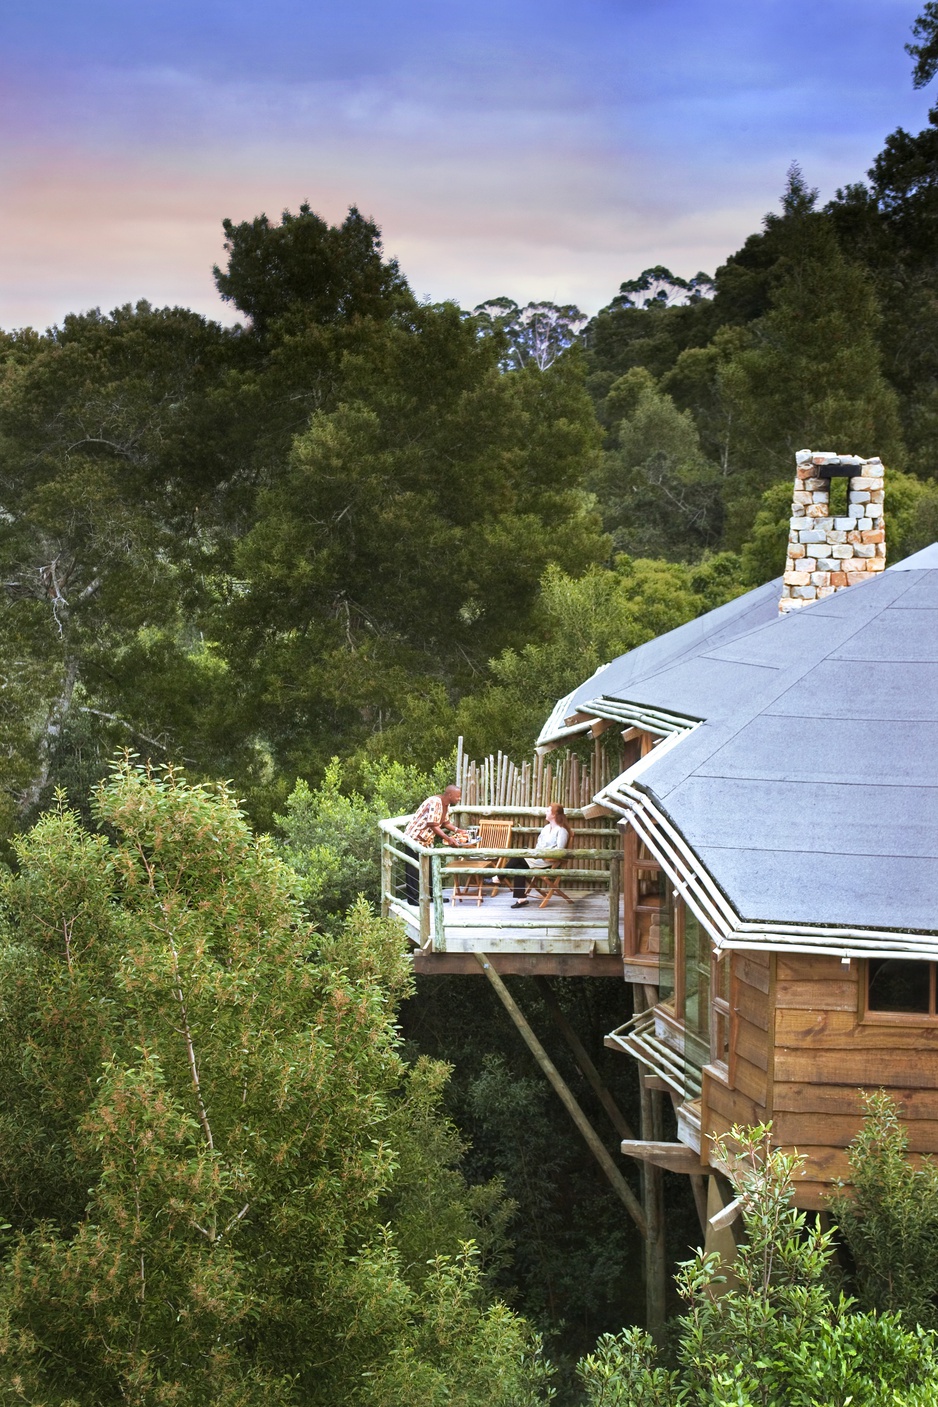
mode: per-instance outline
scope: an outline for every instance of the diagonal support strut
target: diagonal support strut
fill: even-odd
[[[646,1218],[642,1206],[625,1179],[623,1174],[598,1136],[558,1070],[543,1047],[486,954],[476,952],[475,957],[535,1059],[564,1105],[615,1191],[626,1208],[643,1237],[647,1236]]]

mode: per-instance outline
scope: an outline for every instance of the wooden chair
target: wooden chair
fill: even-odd
[[[525,891],[525,897],[532,892],[542,892],[543,896],[538,907],[543,908],[554,897],[559,897],[571,903],[575,901],[559,887],[562,876],[557,875],[547,876],[534,871]],[[562,869],[568,864],[570,856],[554,860],[550,860],[549,869]]]
[[[455,860],[451,867],[466,875],[461,884],[459,875],[453,875],[453,888],[452,899],[454,903],[468,896],[471,886],[476,886],[477,906],[482,904],[486,884],[490,885],[494,893],[494,877],[480,872],[494,868],[504,868],[508,858],[503,856],[491,860],[484,858]],[[479,849],[507,850],[510,846],[513,822],[509,820],[483,820],[480,824]]]

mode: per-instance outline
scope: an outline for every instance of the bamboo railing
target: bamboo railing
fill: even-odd
[[[444,893],[458,873],[458,851],[418,846],[406,838],[404,831],[409,815],[382,820],[382,914],[394,913],[417,926],[416,943],[423,952],[446,952],[446,931]],[[622,854],[614,827],[592,826],[580,815],[570,815],[572,853],[562,867],[537,870],[539,878],[558,878],[572,887],[602,890],[608,895],[607,952],[620,952],[618,917],[620,903]],[[527,929],[548,930],[556,928],[562,936],[596,930],[596,918],[581,918],[561,907],[548,914],[512,915],[496,927],[521,934]],[[512,869],[511,858],[520,852],[518,848],[474,850],[472,854],[490,860],[489,867],[479,872],[505,880],[519,874],[529,878],[532,871]],[[416,910],[403,901],[403,864],[415,865],[420,877]],[[536,809],[515,807],[511,809],[516,819],[520,810],[526,809],[528,825],[517,825],[517,831],[537,834]],[[605,846],[595,846],[595,840],[610,842]],[[468,809],[462,804],[458,809],[463,814]]]
[[[585,763],[575,754],[536,756],[529,762],[516,764],[500,751],[478,762],[471,760],[465,755],[462,736],[458,738],[455,782],[462,790],[462,806],[541,808],[556,801],[568,809],[578,809],[589,805],[594,795],[613,780],[622,769],[596,737],[589,763]]]

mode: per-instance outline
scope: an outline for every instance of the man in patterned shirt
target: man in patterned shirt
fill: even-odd
[[[438,839],[445,845],[456,846],[465,844],[468,838],[465,831],[454,825],[447,819],[450,806],[455,806],[461,800],[461,789],[451,784],[439,795],[432,795],[424,801],[413,816],[405,829],[405,835],[417,845],[433,846]],[[408,864],[405,869],[406,896],[409,903],[416,905],[419,900],[419,869],[416,865]]]

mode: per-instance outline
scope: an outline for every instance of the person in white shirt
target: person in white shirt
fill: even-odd
[[[561,804],[551,804],[546,811],[546,823],[538,834],[533,853],[527,857],[510,858],[508,868],[533,870],[550,868],[559,853],[568,848],[570,836],[570,823]],[[528,904],[525,892],[529,882],[524,875],[514,875],[513,880],[513,908]]]

